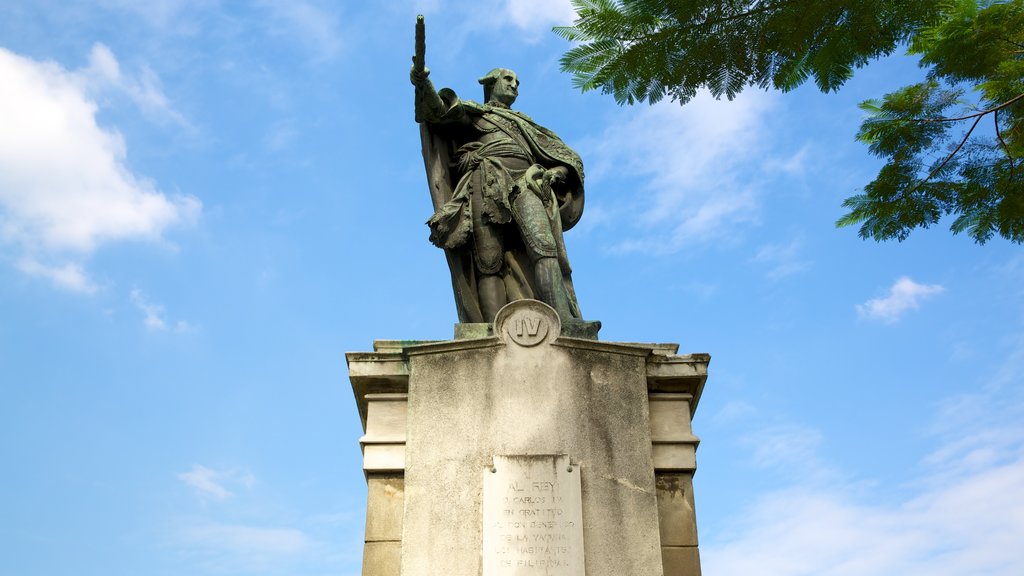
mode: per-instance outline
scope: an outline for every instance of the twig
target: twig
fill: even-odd
[[[908,191],[907,194],[913,193],[920,188],[944,168],[947,163],[955,156],[966,142],[977,125],[980,122],[981,116],[978,116],[963,138],[953,151],[945,158],[941,164],[937,167],[923,180]]]
[[[995,132],[999,141],[1005,152],[1010,162],[1010,175],[1015,178],[1015,159],[1004,139],[1001,132],[998,121],[998,109],[994,113],[994,118]]]
[[[907,119],[906,121],[918,123],[930,123],[949,122],[960,121],[972,118],[980,118],[980,117],[1007,107],[1023,99],[1024,99],[1024,92],[1007,101],[994,107],[964,116],[951,118],[923,119]]]

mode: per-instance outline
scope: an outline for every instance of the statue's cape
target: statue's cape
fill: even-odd
[[[436,212],[452,198],[454,186],[450,175],[451,157],[453,153],[451,142],[434,132],[427,123],[420,123],[420,130],[422,150],[433,207]],[[449,267],[459,323],[474,323],[485,322],[479,300],[473,262],[471,257],[467,257],[462,251],[443,250]]]

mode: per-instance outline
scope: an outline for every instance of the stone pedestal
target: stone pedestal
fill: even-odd
[[[676,345],[615,343],[562,336],[557,314],[543,303],[528,300],[511,303],[496,318],[492,336],[446,341],[376,341],[372,353],[348,353],[349,372],[366,435],[361,440],[369,490],[363,576],[503,576],[520,575],[603,576],[700,575],[692,485],[697,441],[689,423],[706,380],[708,354],[678,355]]]

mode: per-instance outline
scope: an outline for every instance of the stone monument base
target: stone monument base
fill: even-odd
[[[497,315],[491,335],[444,341],[376,341],[373,352],[347,354],[350,376],[365,433],[361,441],[368,494],[363,576],[501,576],[524,575],[603,576],[700,575],[692,483],[698,439],[691,432],[691,419],[706,380],[708,354],[678,354],[674,344],[611,343],[564,335],[555,311],[538,301],[526,300],[511,303]]]

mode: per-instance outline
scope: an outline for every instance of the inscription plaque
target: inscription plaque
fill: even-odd
[[[524,455],[520,456],[495,456],[493,468],[484,471],[483,492],[483,576],[585,576],[580,469],[570,464],[569,455]]]

